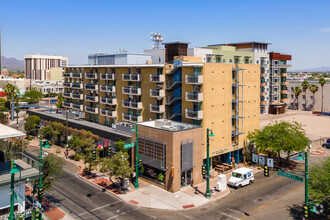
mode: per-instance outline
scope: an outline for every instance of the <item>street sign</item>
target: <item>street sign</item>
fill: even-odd
[[[304,178],[293,174],[288,173],[281,171],[277,171],[277,173],[280,177],[281,176],[293,179],[294,180],[301,181],[299,182],[304,182]]]
[[[273,158],[267,158],[267,166],[270,167],[274,167],[274,162]]]
[[[252,154],[252,160],[254,163],[258,163],[258,155],[256,154]]]
[[[130,144],[126,144],[124,145],[124,149],[125,149],[129,148],[134,147],[134,143],[128,143]]]
[[[23,202],[20,195],[19,194],[19,193],[14,190],[13,193],[14,193],[14,197],[18,202],[21,206],[23,206]]]
[[[265,165],[265,157],[263,156],[259,156],[259,164],[264,165]]]

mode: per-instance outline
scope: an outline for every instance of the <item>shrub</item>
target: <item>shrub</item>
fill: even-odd
[[[78,154],[77,153],[74,157],[74,161],[80,161],[80,155]]]
[[[61,153],[61,151],[62,150],[58,149],[56,151],[57,154]]]

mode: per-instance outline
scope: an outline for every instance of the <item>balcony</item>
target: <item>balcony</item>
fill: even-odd
[[[74,110],[83,111],[83,105],[76,104],[72,104],[72,109]]]
[[[165,111],[165,106],[163,105],[156,105],[150,104],[150,112],[159,113],[164,113]]]
[[[63,73],[63,77],[68,78],[69,78],[71,74],[69,73]]]
[[[281,92],[279,93],[283,94],[287,94],[289,92],[286,90],[281,90]]]
[[[113,111],[104,109],[101,109],[101,114],[100,112],[101,115],[113,118],[117,117],[117,111]]]
[[[141,96],[142,92],[142,89],[140,88],[134,88],[122,87],[122,93],[126,95],[136,95]]]
[[[266,92],[260,92],[261,97],[262,96],[265,96],[266,94]]]
[[[140,74],[123,74],[122,76],[122,80],[125,81],[129,81],[140,82],[142,78],[142,75]]]
[[[150,78],[150,82],[163,83],[165,82],[165,75],[152,75],[151,73]]]
[[[261,62],[260,66],[263,68],[267,68],[268,64],[265,62]]]
[[[125,100],[123,101],[122,102],[122,106],[126,108],[137,109],[142,109],[142,102],[134,102]]]
[[[78,99],[82,100],[83,98],[83,94],[77,93],[72,93],[72,99]]]
[[[97,74],[95,73],[85,73],[85,78],[88,79],[97,79]]]
[[[96,114],[98,114],[98,108],[96,108],[85,106],[85,111],[89,113]]]
[[[265,87],[266,85],[266,83],[260,83],[260,86]]]
[[[165,91],[163,90],[154,90],[150,89],[150,97],[159,98],[164,98],[165,96]]]
[[[136,123],[142,122],[143,120],[142,121],[142,116],[137,116],[126,114],[128,113],[123,113],[122,116],[122,120],[131,122]]]
[[[263,105],[267,105],[267,101],[260,101],[260,104]]]
[[[117,99],[115,98],[110,99],[110,98],[101,97],[101,103],[111,105],[116,105],[117,103]]]
[[[284,83],[282,80],[281,84],[284,85],[288,85],[290,83],[288,81],[284,81]]]
[[[262,77],[266,77],[266,75],[267,74],[263,73],[259,75]]]
[[[88,90],[98,90],[98,85],[92,84],[85,84],[85,89]]]
[[[100,76],[100,79],[103,80],[116,80],[117,79],[116,74],[104,73],[103,72]]]
[[[185,78],[186,85],[187,84],[196,84],[198,85],[203,84],[203,77],[202,75],[190,76],[186,75]]]
[[[105,85],[101,85],[100,88],[100,89],[102,92],[106,92],[115,93],[116,91],[116,86],[111,86],[107,85],[109,86]]]
[[[280,75],[283,77],[287,77],[289,75],[286,73],[281,73]]]
[[[202,120],[203,118],[203,110],[195,111],[191,111],[193,110],[186,109],[185,112],[185,117],[191,119],[198,120]]]
[[[289,98],[284,98],[286,99],[281,99],[281,102],[290,102],[292,100]]]
[[[82,74],[80,73],[71,73],[71,77],[74,78],[82,78]]]
[[[84,84],[80,83],[73,82],[71,87],[77,89],[83,89],[83,85]]]
[[[63,102],[63,106],[69,108],[71,108],[71,104],[73,104],[68,102]]]
[[[85,95],[85,101],[92,102],[98,102],[99,99],[98,96],[90,95]]]
[[[64,92],[63,95],[63,97],[67,98],[71,98],[71,93],[68,92]]]
[[[293,65],[287,64],[272,64],[272,68],[291,68],[292,66]]]
[[[63,85],[65,87],[71,87],[71,83],[69,82],[64,82]]]
[[[190,93],[186,92],[186,96],[184,97],[186,97],[186,101],[198,102],[202,102],[203,100],[203,93]]]

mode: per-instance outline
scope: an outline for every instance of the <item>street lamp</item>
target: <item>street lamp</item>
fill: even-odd
[[[139,188],[138,177],[138,125],[136,124],[132,126],[132,130],[130,131],[135,132],[136,132],[135,135],[136,133],[135,142],[135,153],[136,169],[135,182],[134,186],[135,188]]]
[[[211,196],[209,184],[209,178],[210,172],[209,174],[210,169],[210,165],[209,150],[209,139],[210,137],[214,137],[216,135],[214,135],[212,130],[208,128],[207,129],[207,174],[206,178],[207,182],[206,194],[205,196],[206,198],[210,198]]]
[[[17,169],[16,164],[14,160],[11,161],[12,165],[10,173],[11,175],[11,180],[10,197],[10,212],[9,219],[14,219],[14,195],[15,191],[14,193],[15,176],[16,173],[21,172]]]
[[[303,152],[299,151],[299,156],[295,159],[298,160],[304,160],[303,155],[302,157],[302,153]]]
[[[42,203],[42,197],[40,192],[43,190],[42,187],[42,175],[40,175],[39,179],[38,194],[38,198],[41,205]],[[42,172],[43,170],[42,155],[42,140],[40,140],[40,146],[39,150],[40,150],[39,154],[40,170],[39,172]],[[37,136],[40,138],[40,135]]]

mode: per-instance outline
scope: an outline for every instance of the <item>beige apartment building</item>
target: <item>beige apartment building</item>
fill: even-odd
[[[25,69],[26,79],[41,80],[62,80],[58,78],[61,77],[62,73],[62,67],[64,67],[68,65],[68,59],[69,58],[60,56],[40,55],[26,55],[24,56],[25,62]]]

